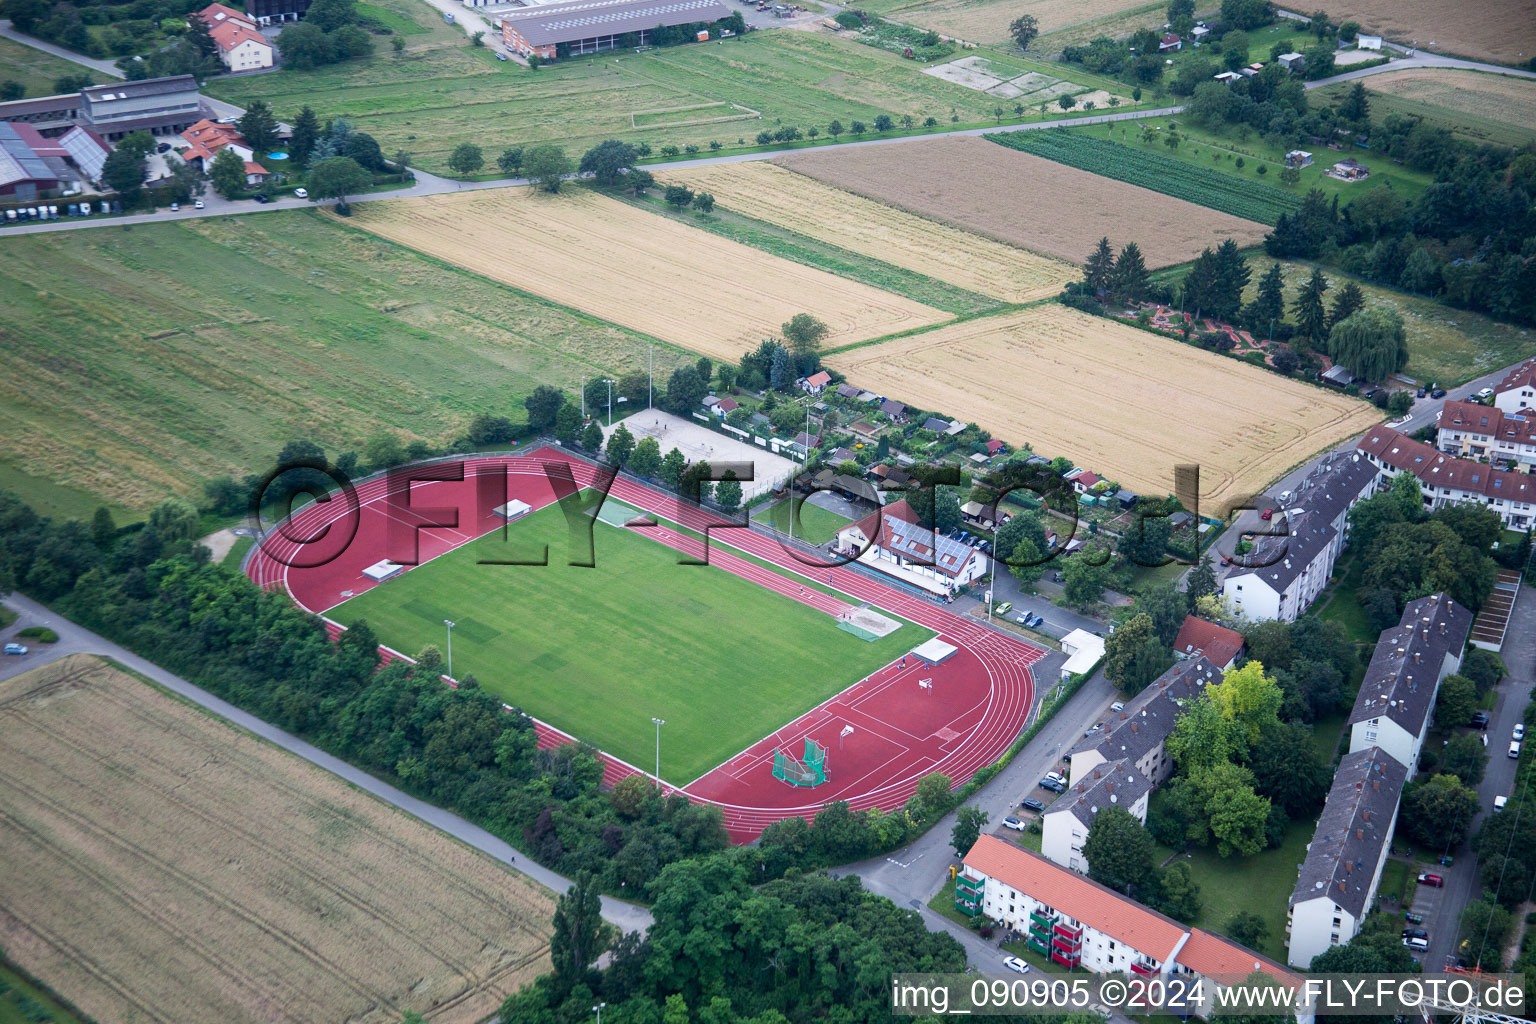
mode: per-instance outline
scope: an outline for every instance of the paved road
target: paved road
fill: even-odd
[[[569,880],[525,858],[489,832],[448,811],[411,796],[232,705],[152,663],[74,623],[19,593],[6,597],[3,603],[21,614],[15,624],[0,633],[0,642],[11,639],[16,630],[37,624],[50,627],[61,636],[57,644],[45,646],[28,643],[31,650],[27,656],[6,656],[0,663],[0,681],[71,654],[83,653],[107,656],[252,733],[300,757],[472,847],[478,849],[555,892],[564,893],[571,885]],[[653,921],[649,910],[605,896],[602,901],[604,918],[626,932],[647,929]]]
[[[1522,721],[1536,678],[1536,589],[1522,585],[1502,653],[1507,673],[1498,691],[1487,734],[1490,759],[1484,779],[1479,786],[1480,809],[1469,834],[1475,835],[1487,814],[1491,814],[1494,796],[1511,796],[1519,761],[1506,756],[1514,725]],[[1430,948],[1423,961],[1427,968],[1436,969],[1454,954],[1462,908],[1482,894],[1475,859],[1469,844],[1452,851],[1454,862],[1451,866],[1429,869],[1445,878],[1445,886],[1437,890],[1420,886],[1412,907],[1426,916],[1425,928],[1430,933]],[[1424,852],[1432,860],[1435,851]]]
[[[466,7],[457,0],[424,0],[431,6],[442,13],[452,13],[455,26],[461,28],[468,37],[477,32],[485,33],[485,42],[487,46],[499,48],[500,33],[478,13],[471,8]]]
[[[123,79],[126,75],[111,62],[91,58],[15,30],[9,19],[0,19],[0,36],[80,65],[114,79]]]

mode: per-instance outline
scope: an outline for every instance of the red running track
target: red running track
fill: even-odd
[[[717,516],[622,476],[614,481],[609,497],[700,532],[713,525],[709,563],[832,615],[865,601],[934,630],[958,651],[939,666],[891,663],[700,777],[677,788],[692,799],[720,806],[733,841],[750,842],[770,823],[794,815],[812,817],[826,801],[847,800],[854,809],[902,807],[925,774],[941,770],[957,785],[1000,756],[1023,729],[1034,694],[1030,666],[1046,652],[855,571],[807,564],[769,537],[746,529],[721,529]],[[299,606],[318,614],[377,584],[362,575],[362,570],[385,557],[408,564],[427,561],[504,525],[489,509],[513,497],[540,509],[558,498],[546,464],[584,488],[600,481],[598,468],[559,450],[543,449],[525,456],[464,459],[462,481],[414,482],[406,502],[403,488],[382,477],[357,485],[357,509],[340,500],[309,505],[264,540],[247,564],[248,575],[266,589],[285,589]],[[770,763],[775,748],[800,756],[807,735],[828,749],[828,783],[810,790],[773,780]],[[703,543],[663,524],[634,528],[693,557],[703,557]],[[611,785],[629,774],[651,774],[604,753],[604,782]],[[574,741],[572,737],[534,718],[541,749]],[[792,575],[770,571],[725,548],[726,543]],[[795,575],[831,587],[842,597],[795,582]],[[919,687],[919,679],[932,679],[932,688]],[[505,472],[506,490],[503,498],[499,478]],[[423,525],[413,543],[411,527]],[[383,647],[387,658],[404,657]]]

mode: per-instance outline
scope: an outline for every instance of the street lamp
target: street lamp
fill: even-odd
[[[606,1006],[606,1002],[600,1002],[600,1003],[592,1007],[592,1011],[596,1014],[597,1024],[600,1024],[601,1020],[601,1009]]]
[[[608,389],[608,427],[612,426],[613,387],[616,381],[612,379],[605,379]]]
[[[655,770],[655,776],[658,786],[660,785],[659,768],[660,732],[661,726],[665,724],[665,720],[656,717],[652,717],[652,721],[656,726],[656,747]]]
[[[448,674],[450,678],[454,678],[452,668],[452,630],[456,624],[454,621],[445,619],[444,623],[447,628],[447,652]]]

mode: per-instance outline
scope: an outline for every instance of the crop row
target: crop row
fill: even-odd
[[[1157,153],[1063,129],[989,134],[985,137],[995,143],[1251,220],[1269,224],[1276,224],[1281,214],[1293,211],[1301,205],[1295,196],[1272,186],[1249,181],[1223,171],[1192,164]]]

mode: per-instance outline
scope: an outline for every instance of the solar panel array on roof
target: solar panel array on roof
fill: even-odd
[[[10,123],[0,122],[0,186],[30,180],[56,180],[57,175],[18,133]]]
[[[108,150],[105,144],[101,142],[84,129],[77,126],[64,135],[59,141],[69,154],[70,158],[90,180],[97,181],[101,179]]]

